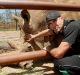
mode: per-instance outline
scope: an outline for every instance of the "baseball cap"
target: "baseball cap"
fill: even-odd
[[[58,12],[60,11],[49,11],[46,17],[46,21],[47,23],[52,20],[56,20],[57,18],[61,16],[62,15]]]

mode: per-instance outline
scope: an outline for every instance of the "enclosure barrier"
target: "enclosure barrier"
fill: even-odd
[[[66,3],[63,4],[59,3],[61,4],[56,4],[52,2],[47,2],[33,1],[19,0],[0,0],[0,9],[29,9],[42,10],[57,10],[70,11],[80,11],[80,4],[68,4],[70,3],[66,4]]]
[[[14,63],[18,63],[22,61],[30,60],[34,60],[44,57],[48,56],[48,55],[47,51],[43,50],[38,50],[40,51],[35,51],[22,53],[17,53],[10,55],[3,55],[1,56],[0,54],[0,65],[4,65]]]
[[[51,2],[46,2],[32,1],[22,1],[24,0],[20,1],[22,0],[16,1],[18,0],[14,1],[16,0],[9,0],[11,1],[7,0],[9,1],[2,0],[4,1],[0,0],[0,9],[31,9],[40,10],[38,9],[45,10],[43,9],[48,10],[55,10],[70,11],[80,11],[80,4],[55,4]],[[47,51],[43,50],[39,50],[41,51],[36,51],[21,53],[19,53],[11,55],[4,55],[0,56],[0,65],[9,64],[18,62],[28,60],[32,60],[33,58],[33,60],[38,58],[45,57],[48,55]]]

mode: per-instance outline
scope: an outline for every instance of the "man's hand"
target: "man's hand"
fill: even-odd
[[[24,39],[26,43],[27,42],[32,43],[34,41],[35,35],[29,34],[27,35],[26,35]]]

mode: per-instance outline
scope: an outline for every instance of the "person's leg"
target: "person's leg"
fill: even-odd
[[[59,70],[63,71],[67,71],[69,73],[67,74],[73,75],[77,75],[77,73],[80,73],[80,62],[79,64],[80,60],[80,56],[78,55],[72,55],[74,56],[65,57],[61,59],[54,60],[54,66]]]
[[[59,70],[59,69],[55,67],[53,68],[54,74],[52,75],[62,75]]]

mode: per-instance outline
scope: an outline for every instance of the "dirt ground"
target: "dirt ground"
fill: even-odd
[[[6,41],[11,39],[16,40],[20,39],[20,31],[0,31],[0,41]]]
[[[0,75],[53,75],[54,71],[53,70],[53,66],[54,66],[52,62],[48,62],[48,60],[46,61],[40,60],[40,62],[38,61],[35,63],[33,65],[31,69],[24,69],[16,65],[17,66],[14,65],[10,66],[12,65],[6,66],[1,66],[0,69]],[[18,31],[0,31],[0,51],[3,47],[4,48],[3,51],[4,49],[7,50],[5,48],[9,47],[9,46],[6,41],[11,40],[21,41],[20,40],[20,34],[19,36],[20,32]]]

